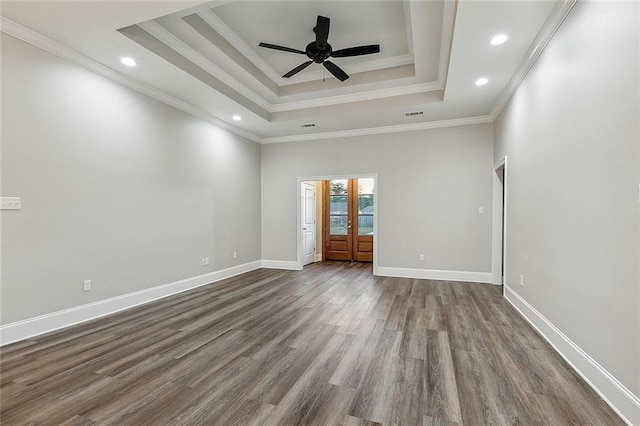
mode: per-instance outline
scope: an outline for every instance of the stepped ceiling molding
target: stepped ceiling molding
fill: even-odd
[[[151,96],[259,142],[282,142],[419,129],[492,121],[576,1],[519,1],[427,0],[237,1],[42,2],[2,1],[3,31],[89,68]],[[306,60],[307,56],[258,47],[258,43],[265,42],[301,50],[316,37],[313,31],[318,14],[331,18],[329,41],[334,50],[358,45],[381,44],[380,54],[331,59],[351,76],[342,83],[317,63],[288,79],[281,76]],[[503,45],[493,46],[488,42],[495,34],[506,34],[509,38]],[[119,62],[122,56],[133,57],[139,65],[130,69]],[[484,76],[490,83],[478,88],[474,82]],[[234,114],[243,118],[234,122]]]

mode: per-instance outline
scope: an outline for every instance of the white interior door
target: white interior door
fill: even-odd
[[[316,195],[314,183],[302,182],[301,187],[301,206],[302,246],[303,266],[315,262],[316,228]]]

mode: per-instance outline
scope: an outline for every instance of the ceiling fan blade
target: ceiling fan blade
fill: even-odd
[[[334,76],[339,80],[342,82],[349,78],[349,75],[344,72],[341,68],[332,62],[330,61],[324,61],[323,64],[326,69]]]
[[[283,78],[288,78],[296,74],[306,68],[311,64],[314,62],[312,61],[308,61],[296,67],[285,74],[284,73]]]
[[[307,54],[303,51],[283,46],[282,46],[266,43],[261,42],[260,44],[259,42],[259,47],[267,48],[277,50],[293,53],[302,54],[306,55]]]
[[[321,50],[325,48],[327,44],[329,32],[330,22],[330,18],[325,17],[318,15],[317,20],[316,26],[314,29],[316,36],[316,46]]]
[[[337,50],[332,52],[331,57],[348,57],[364,55],[372,54],[380,52],[380,47],[379,43],[374,45],[366,45],[348,48]]]

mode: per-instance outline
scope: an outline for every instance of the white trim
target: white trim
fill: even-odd
[[[264,138],[234,126],[194,106],[157,89],[131,78],[91,59],[82,54],[30,29],[0,15],[0,31],[10,35],[43,50],[109,79],[191,115],[195,116],[257,143],[275,143],[297,141],[330,139],[343,137],[380,134],[467,125],[471,124],[490,123],[493,119],[489,116],[483,116],[418,123],[414,123],[370,128],[355,129],[351,130]],[[421,87],[424,90],[434,90],[430,82]],[[391,92],[385,92],[382,96],[392,96]]]
[[[300,205],[300,216],[299,220],[300,232],[301,262],[303,267],[309,264],[316,262],[317,254],[311,255],[312,259],[310,262],[304,263],[304,259],[302,259],[302,246],[304,242],[303,229],[302,220],[303,222],[302,211],[302,207],[305,203],[305,200],[303,200],[303,196],[304,190],[303,185],[311,186],[313,189],[313,199],[314,227],[314,254],[317,246],[317,219],[316,215],[317,211],[317,200],[318,196],[316,190],[316,186],[315,182],[309,181],[302,181],[299,187],[300,195],[299,199]]]
[[[260,268],[262,261],[258,260],[205,274],[142,290],[79,306],[23,320],[0,326],[0,346],[15,342],[112,314],[178,293],[193,289]]]
[[[243,83],[233,77],[176,36],[154,21],[147,21],[136,25],[152,36],[213,76],[236,92],[254,103],[268,113],[281,112],[302,109],[336,105],[361,101],[373,100],[424,93],[443,89],[443,85],[437,81],[372,90],[361,88],[358,92],[341,95],[319,97],[313,96],[309,99],[298,101],[271,102]],[[281,79],[288,80],[288,84],[298,84],[306,77],[298,75],[295,79]],[[355,73],[351,66],[343,68],[351,74]],[[323,71],[319,71],[317,79],[322,79]],[[305,72],[304,75],[314,77],[314,73]],[[278,96],[278,99],[286,99],[288,96]],[[245,70],[253,79],[257,78]]]
[[[385,267],[379,266],[375,275],[382,276],[407,278],[436,280],[455,281],[467,282],[492,283],[492,274],[488,272],[454,271],[410,268],[392,267]]]
[[[321,253],[317,253],[315,258],[315,262],[322,262],[322,255]]]
[[[85,68],[95,73],[182,111],[202,119],[250,140],[260,143],[262,138],[252,133],[236,127],[192,105],[178,99],[162,91],[145,84],[118,72],[71,49],[47,37],[0,15],[0,31],[77,65]]]
[[[445,89],[451,57],[451,51],[455,26],[455,22],[458,0],[454,0],[445,2],[443,10],[443,26],[441,36],[441,42],[439,63],[438,76],[438,81],[443,89]]]
[[[505,285],[506,298],[514,307],[531,325],[555,350],[594,390],[628,425],[640,425],[640,399],[621,383],[610,373],[576,344],[551,322],[511,288]]]
[[[271,269],[294,270],[301,270],[302,268],[297,261],[270,260],[263,259],[261,262],[261,267],[264,268]]]
[[[305,72],[302,76],[298,76],[294,79],[286,79],[282,77],[229,27],[215,14],[214,9],[207,9],[207,10],[197,13],[203,20],[217,32],[239,52],[255,65],[258,69],[276,84],[282,86],[322,79],[323,75],[322,71],[314,72]],[[343,67],[344,70],[351,74],[404,65],[413,64],[413,55],[407,54],[394,57],[385,58],[380,60],[373,60],[358,64],[354,64],[348,67]]]
[[[413,57],[415,56],[413,41],[413,27],[411,17],[411,2],[406,0],[403,4],[403,12],[405,23],[405,35],[407,43],[408,50],[408,54]]]
[[[477,116],[472,117],[417,123],[394,125],[370,128],[365,128],[330,132],[320,133],[302,134],[286,136],[262,138],[260,142],[264,144],[273,143],[281,143],[330,139],[359,136],[383,134],[411,131],[427,130],[437,128],[452,127],[479,124],[491,123],[492,119],[488,116]]]
[[[180,39],[153,20],[140,23],[138,26],[164,44],[179,53],[194,64],[208,72],[212,76],[228,86],[237,93],[254,103],[259,107],[268,112],[270,108],[270,103],[250,89],[209,60],[193,49]]]
[[[232,30],[212,11],[214,10],[209,8],[196,14],[203,20],[213,29],[217,32],[228,42],[251,62],[272,81],[277,84],[284,79],[272,68]]]
[[[330,139],[345,137],[371,135],[459,126],[493,122],[500,113],[573,7],[578,0],[568,0],[558,5],[554,13],[549,17],[532,46],[505,89],[501,94],[488,115],[455,119],[367,128],[309,134],[269,137],[264,138],[234,126],[198,108],[150,86],[137,81],[81,54],[49,38],[0,15],[0,30],[32,45],[92,71],[98,74],[182,111],[217,125],[238,135],[258,143],[275,143]],[[444,86],[445,81],[438,80],[437,84]],[[281,108],[280,104],[274,108]]]
[[[269,113],[282,112],[303,109],[330,106],[357,102],[374,100],[425,93],[444,89],[439,81],[432,81],[434,82],[419,83],[394,87],[364,91],[339,95],[320,97],[305,100],[286,102],[271,104],[268,109]]]
[[[276,103],[271,102],[230,75],[211,61],[154,21],[147,21],[136,25],[142,29],[228,86],[237,93],[251,101],[268,113],[280,112],[317,107],[329,106],[361,101],[381,99],[392,97],[423,93],[443,89],[442,83],[437,81],[373,90],[364,91],[343,95],[320,97],[314,97],[305,100]],[[393,66],[399,66],[408,62],[412,63],[412,58],[401,57],[366,62],[376,68],[387,68]],[[283,81],[289,84],[298,84],[310,77],[313,81],[322,79],[323,71],[307,72],[292,79],[279,78],[279,80],[274,82],[281,86]],[[353,67],[345,67],[344,70],[352,74],[357,73],[359,68],[364,68],[362,63]],[[253,62],[251,57],[245,56],[270,79],[272,74],[267,74],[260,68],[260,64]],[[200,17],[216,30],[205,16],[210,17],[210,15],[199,14]],[[225,34],[219,33],[225,38]],[[245,51],[239,51],[244,55]]]

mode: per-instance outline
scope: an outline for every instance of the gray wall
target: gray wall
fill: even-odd
[[[565,334],[633,392],[640,396],[640,273],[638,184],[640,180],[639,84],[638,3],[579,2],[566,20],[495,123],[496,140],[495,159],[508,155],[507,283]],[[519,285],[519,275],[525,276],[524,288]]]
[[[147,97],[4,34],[2,40],[2,196],[22,196],[22,211],[2,211],[2,320],[3,324],[155,286],[260,259],[260,150],[258,145]],[[93,291],[85,293],[82,288],[84,279],[92,279]],[[201,257],[210,257],[210,266],[201,267]],[[233,251],[238,251],[238,260],[233,260]]]
[[[298,177],[378,173],[379,233],[379,266],[479,272],[489,272],[491,264],[491,178],[493,159],[493,125],[487,124],[393,134],[356,137],[330,140],[262,145],[262,259],[296,261],[296,198]],[[484,207],[485,214],[478,214],[478,207]],[[419,261],[419,254],[425,254],[425,261]]]

